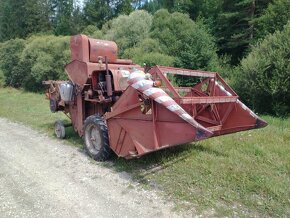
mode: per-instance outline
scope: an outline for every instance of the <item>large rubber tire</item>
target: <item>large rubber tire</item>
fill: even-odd
[[[58,139],[64,139],[65,137],[65,127],[63,121],[59,120],[58,119],[55,123],[54,128],[55,126],[55,134]]]
[[[108,134],[108,130],[106,125],[102,118],[97,115],[92,115],[87,118],[84,123],[84,133],[85,149],[89,156],[93,158],[94,160],[99,161],[104,161],[110,158],[112,151],[109,145]]]

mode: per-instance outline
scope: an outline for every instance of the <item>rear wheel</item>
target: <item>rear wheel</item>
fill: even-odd
[[[59,120],[58,119],[55,123],[55,134],[57,138],[61,139],[65,138],[65,127],[63,121]]]
[[[108,133],[107,127],[105,123],[102,118],[97,115],[92,115],[87,118],[84,123],[84,131],[85,149],[90,156],[95,160],[100,161],[104,161],[108,159],[111,155],[112,151],[109,146]]]

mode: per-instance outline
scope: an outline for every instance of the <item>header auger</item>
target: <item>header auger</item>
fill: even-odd
[[[257,128],[265,127],[267,124],[240,101],[238,96],[221,77],[219,73],[159,66],[153,67],[144,73],[142,68],[131,61],[117,58],[117,46],[114,42],[88,38],[84,35],[71,36],[70,44],[72,61],[64,67],[70,81],[47,81],[43,82],[48,86],[46,93],[50,101],[51,112],[62,111],[70,117],[74,130],[85,140],[85,148],[90,156],[96,160],[106,160],[113,150],[118,156],[128,158],[139,157],[147,153],[172,146],[201,140],[216,136]],[[65,126],[58,120],[55,124],[55,130],[57,137],[61,138],[65,137]],[[191,84],[184,87],[175,86],[176,81],[185,77],[186,82]]]

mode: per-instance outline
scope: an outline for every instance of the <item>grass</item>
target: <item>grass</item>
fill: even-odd
[[[178,209],[193,209],[206,216],[213,208],[215,217],[231,216],[248,217],[290,217],[290,119],[281,119],[268,116],[262,116],[270,125],[263,129],[238,133],[206,140],[198,143],[179,146],[150,154],[139,159],[127,160],[120,158],[114,158],[108,166],[117,171],[124,171],[130,173],[139,182],[146,186],[161,189],[167,197],[176,201]],[[65,116],[60,113],[53,114],[49,111],[48,102],[42,94],[29,93],[9,88],[0,88],[0,116],[29,125],[52,136],[53,132],[53,124],[56,119],[65,119]],[[83,142],[70,128],[67,133],[68,141],[81,148]]]
[[[49,107],[49,101],[45,99],[44,94],[40,94],[27,92],[10,88],[0,88],[0,117],[4,117],[16,122],[20,122],[28,125],[34,128],[49,134],[52,137],[54,133],[54,122],[59,119],[63,120],[68,122],[70,120],[62,113],[51,113]],[[67,140],[77,146],[82,146],[82,140],[76,135],[71,127],[66,129]]]

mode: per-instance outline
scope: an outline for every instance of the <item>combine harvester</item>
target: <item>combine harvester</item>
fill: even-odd
[[[84,35],[71,36],[70,44],[72,61],[64,67],[70,81],[43,81],[47,88],[46,95],[50,101],[50,108],[52,112],[63,111],[71,120],[74,130],[85,140],[85,148],[89,155],[96,160],[101,161],[108,159],[113,150],[120,157],[128,158],[139,157],[147,153],[177,145],[201,140],[216,136],[252,129],[265,127],[267,124],[240,101],[238,96],[217,73],[160,66],[153,67],[144,73],[142,68],[131,61],[117,58],[117,45],[113,42],[89,38]],[[58,138],[65,138],[65,126],[62,121],[55,121],[55,133]],[[185,87],[173,87],[174,80],[183,78],[187,81],[192,81],[192,85]]]

